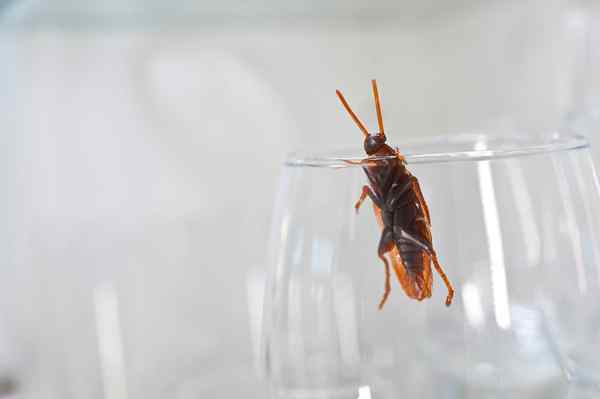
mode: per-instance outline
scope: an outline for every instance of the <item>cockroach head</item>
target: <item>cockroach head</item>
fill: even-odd
[[[384,134],[377,133],[379,134],[369,134],[365,137],[364,144],[364,149],[368,155],[372,155],[378,152],[381,147],[385,144],[386,138]]]

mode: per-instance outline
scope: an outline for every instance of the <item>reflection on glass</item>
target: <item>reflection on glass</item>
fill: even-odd
[[[103,386],[106,399],[127,399],[128,396],[127,391],[121,327],[119,317],[119,305],[118,296],[114,286],[109,283],[105,283],[96,287],[94,291],[94,300],[100,363],[103,375]]]

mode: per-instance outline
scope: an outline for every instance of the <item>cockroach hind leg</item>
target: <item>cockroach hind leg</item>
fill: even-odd
[[[378,246],[378,257],[383,261],[385,268],[385,281],[384,292],[377,309],[381,310],[386,302],[388,297],[391,290],[390,277],[390,268],[388,260],[386,254],[394,248],[393,234],[392,230],[388,229],[384,229]]]
[[[386,302],[391,290],[390,275],[390,271],[389,264],[385,256],[385,254],[382,254],[378,256],[383,260],[385,267],[385,279],[384,292],[380,301],[378,305],[378,310],[382,310],[383,307]]]
[[[445,306],[450,306],[452,302],[454,295],[454,290],[452,285],[448,279],[441,266],[438,261],[437,256],[436,254],[433,254],[432,259],[436,270],[442,279],[447,288],[447,296],[445,302]]]

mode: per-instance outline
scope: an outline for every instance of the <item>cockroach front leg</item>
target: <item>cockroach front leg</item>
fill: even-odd
[[[356,213],[358,213],[360,207],[368,195],[371,200],[372,200],[374,204],[380,208],[381,208],[381,203],[379,199],[375,193],[370,189],[370,187],[365,185],[362,189],[361,194],[354,206]]]
[[[447,288],[448,293],[445,302],[446,306],[450,306],[452,302],[454,294],[454,290],[452,286],[438,261],[436,252],[429,244],[416,237],[410,233],[402,229],[400,233],[401,238],[414,244],[422,249],[428,253],[431,257],[434,264],[434,267],[442,279]]]
[[[395,151],[397,159],[401,161],[404,164],[406,164],[406,160],[404,156],[402,155],[401,154],[398,147],[395,147]]]
[[[351,160],[343,160],[343,162],[349,165],[353,165],[372,166],[377,166],[378,164],[377,160],[369,159],[370,158],[366,158],[359,161]]]
[[[385,254],[393,249],[395,244],[392,228],[385,228],[382,233],[378,248],[378,257],[384,262],[385,270],[385,281],[384,292],[377,309],[381,310],[383,307],[388,297],[391,290],[390,277],[390,270],[388,261]]]

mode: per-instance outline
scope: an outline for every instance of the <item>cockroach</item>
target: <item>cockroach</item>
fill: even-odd
[[[385,281],[384,292],[378,306],[381,310],[390,294],[390,261],[401,286],[408,297],[419,301],[431,297],[432,285],[432,277],[431,262],[447,288],[446,306],[450,306],[454,294],[454,290],[442,268],[432,244],[431,225],[429,210],[416,177],[407,169],[405,159],[398,150],[386,144],[380,101],[376,80],[371,80],[379,133],[370,134],[364,125],[352,110],[340,91],[335,91],[343,106],[364,136],[364,147],[367,157],[360,161],[347,161],[361,165],[367,177],[369,184],[362,187],[362,191],[354,207],[357,213],[367,196],[371,199],[376,218],[382,232],[377,252],[385,267]]]

